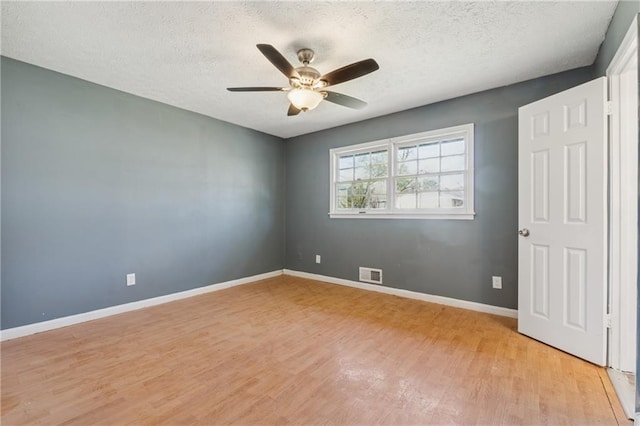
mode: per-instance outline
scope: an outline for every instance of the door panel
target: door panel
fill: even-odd
[[[605,111],[606,79],[601,78],[519,108],[519,223],[521,231],[519,239],[519,313],[518,330],[522,333],[599,365],[605,365],[606,332],[604,319],[606,306],[606,119]]]

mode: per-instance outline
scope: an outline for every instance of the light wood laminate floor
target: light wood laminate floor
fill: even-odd
[[[81,424],[342,424],[346,425],[453,424],[509,425],[522,424],[628,425],[603,369],[516,333],[516,320],[293,277],[284,276],[1,343],[2,363],[2,424]]]

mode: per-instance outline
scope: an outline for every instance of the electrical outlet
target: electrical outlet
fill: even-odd
[[[126,275],[126,282],[127,286],[131,286],[136,284],[136,280],[135,273],[131,273]]]
[[[321,262],[321,255],[316,255],[315,258],[315,262],[318,264],[322,263]]]
[[[502,289],[502,277],[500,276],[493,276],[492,279],[492,284],[494,289]]]

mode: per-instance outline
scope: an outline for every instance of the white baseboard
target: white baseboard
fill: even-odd
[[[285,269],[283,274],[310,279],[377,292],[408,298],[460,308],[486,313],[513,318],[517,318],[517,310],[474,302],[423,293],[377,285],[370,284],[316,274]]]
[[[257,281],[282,275],[282,270],[275,271],[261,274],[225,282],[210,285],[167,295],[109,307],[84,313],[78,314],[4,330],[0,331],[0,341],[4,341],[72,325],[101,318],[170,302],[199,295],[245,284]]]
[[[8,329],[0,331],[0,341],[13,339],[93,320],[178,300],[220,290],[286,274],[299,277],[388,294],[435,303],[513,318],[517,318],[517,310],[439,296],[382,286],[369,284],[321,275],[284,269],[230,281],[219,283],[171,294],[110,307],[51,320]]]

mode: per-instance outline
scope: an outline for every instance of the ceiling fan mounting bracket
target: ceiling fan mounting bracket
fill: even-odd
[[[304,48],[297,51],[297,56],[300,62],[301,62],[305,65],[312,63],[315,58],[315,54],[313,50],[308,48]]]

